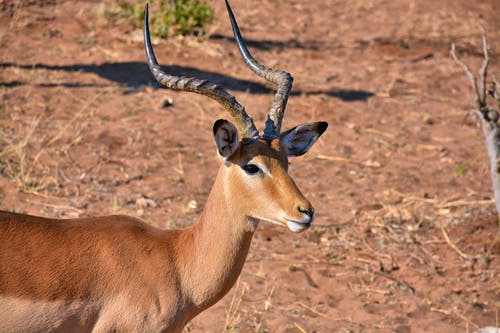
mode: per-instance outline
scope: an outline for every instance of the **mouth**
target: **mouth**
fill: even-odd
[[[293,220],[284,217],[284,221],[279,221],[260,217],[256,218],[263,221],[269,222],[273,224],[284,226],[287,225],[288,229],[295,233],[299,233],[304,231],[310,227],[312,222],[315,218],[306,218],[301,221]]]
[[[299,233],[304,231],[310,227],[311,223],[309,222],[305,223],[291,220],[287,220],[287,226],[291,231],[295,233]]]

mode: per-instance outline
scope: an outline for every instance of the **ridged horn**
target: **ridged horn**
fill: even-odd
[[[289,95],[292,87],[293,79],[290,73],[282,71],[274,70],[265,67],[257,62],[250,53],[246,46],[239,29],[231,8],[227,0],[225,0],[226,5],[236,42],[243,59],[250,69],[258,75],[270,82],[271,82],[277,85],[277,90],[269,112],[268,121],[266,121],[266,127],[264,131],[264,137],[269,138],[279,137],[281,125]]]
[[[219,102],[229,113],[233,118],[240,132],[242,138],[255,138],[259,136],[258,130],[256,128],[251,117],[246,112],[244,107],[237,101],[235,97],[230,94],[221,86],[210,82],[206,80],[202,80],[190,77],[178,76],[170,75],[164,72],[160,67],[155,56],[152,46],[149,29],[148,10],[148,4],[146,4],[144,20],[144,31],[143,29],[145,50],[149,68],[156,80],[162,85],[169,88],[177,90],[193,92],[207,96]]]

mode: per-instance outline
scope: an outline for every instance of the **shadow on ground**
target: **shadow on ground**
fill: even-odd
[[[273,49],[278,50],[290,49],[290,48],[306,50],[311,50],[316,51],[320,49],[321,43],[317,41],[312,40],[306,41],[299,41],[295,39],[289,39],[285,41],[267,40],[251,40],[245,38],[245,43],[247,47],[259,49],[268,51]],[[231,36],[227,36],[220,34],[213,34],[208,38],[215,40],[228,42],[236,44],[235,38]]]
[[[61,66],[41,64],[25,65],[9,62],[5,63],[0,63],[0,68],[13,67],[28,70],[36,70],[41,69],[45,70],[89,73],[93,73],[103,78],[125,86],[124,93],[127,94],[142,90],[145,86],[151,86],[155,88],[161,87],[154,79],[145,63],[141,62],[126,62],[104,63],[100,65],[90,64],[78,64]],[[229,76],[213,72],[203,71],[192,67],[172,66],[167,66],[163,68],[168,74],[179,76],[195,77],[222,85],[226,89],[234,91],[244,91],[253,94],[274,94],[275,90],[263,84],[251,81],[234,78]],[[341,99],[344,101],[365,101],[375,94],[371,92],[362,90],[344,89],[332,89],[330,90],[292,90],[291,95],[318,95],[322,94]],[[41,83],[36,85],[46,87],[64,86],[69,88],[82,87],[103,87],[107,84],[93,84],[77,82],[64,82],[62,83]],[[4,82],[0,81],[0,87],[12,87],[31,84],[31,82],[16,81]]]

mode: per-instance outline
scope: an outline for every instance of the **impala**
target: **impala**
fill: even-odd
[[[314,210],[287,173],[288,157],[304,154],[327,128],[327,123],[319,122],[304,124],[280,133],[281,124],[292,82],[291,74],[262,67],[251,55],[244,43],[230,7],[225,1],[237,44],[245,62],[256,74],[277,85],[277,92],[270,109],[265,127],[261,136],[243,107],[223,88],[207,81],[169,75],[160,68],[153,52],[149,34],[147,5],[144,22],[145,49],[150,70],[158,82],[167,87],[206,95],[222,104],[235,121],[217,120],[213,127],[214,139],[221,161],[221,165],[199,220],[188,228],[181,230],[159,230],[134,217],[114,216],[59,220],[0,211],[0,332],[180,332],[190,320],[222,298],[234,284],[242,269],[254,233],[260,220],[286,226],[294,232],[300,232],[308,228],[313,220]]]

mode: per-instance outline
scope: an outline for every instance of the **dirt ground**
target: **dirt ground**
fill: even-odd
[[[481,66],[481,35],[488,37],[491,71],[500,77],[500,8],[497,0],[393,1],[255,1],[231,0],[234,11],[254,56],[266,65],[290,71],[295,79],[283,127],[324,119],[331,126],[308,155],[292,160],[290,173],[317,211],[314,227],[300,235],[261,222],[240,279],[227,296],[188,325],[186,332],[471,332],[483,326],[500,326],[500,237],[493,201],[483,135],[470,115],[474,96],[462,69],[448,57],[451,43],[456,42],[458,55],[476,71]],[[0,209],[61,218],[121,213],[136,216],[162,228],[179,228],[193,223],[202,209],[218,167],[211,127],[216,118],[229,118],[217,103],[198,95],[159,89],[146,66],[140,30],[122,20],[111,22],[102,14],[111,1],[0,1]],[[223,1],[210,1],[217,15],[206,39],[180,38],[159,41],[154,47],[160,62],[172,73],[206,78],[222,84],[237,97],[261,128],[274,90],[245,67],[234,44]]]

